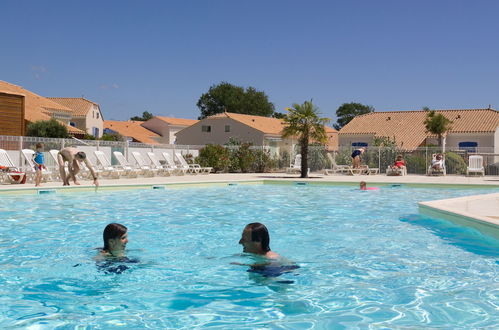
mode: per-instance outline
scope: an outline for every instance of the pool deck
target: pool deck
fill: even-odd
[[[180,184],[197,184],[242,182],[306,182],[312,184],[328,184],[357,185],[361,181],[365,181],[368,186],[377,185],[404,184],[408,186],[425,186],[466,188],[477,187],[499,188],[499,176],[473,177],[458,176],[451,175],[434,177],[419,175],[396,176],[376,175],[351,176],[345,175],[325,175],[312,172],[309,179],[302,179],[296,174],[274,173],[250,173],[246,174],[234,173],[223,173],[221,174],[206,174],[159,177],[149,177],[114,179],[100,179],[100,184],[103,189],[126,188],[157,185]],[[492,194],[471,196],[444,200],[438,200],[429,202],[421,201],[419,205],[420,212],[427,215],[442,217],[467,226],[480,227],[476,229],[496,232],[499,239],[499,193]],[[12,184],[0,185],[0,193],[35,193],[40,190],[60,189],[64,190],[93,189],[90,181],[81,181],[81,186],[62,187],[61,182],[55,182],[43,183],[41,188],[35,188],[33,183],[21,184]]]

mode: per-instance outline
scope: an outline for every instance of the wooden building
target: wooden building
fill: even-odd
[[[0,92],[0,135],[23,136],[25,133],[25,127],[24,123],[25,119],[25,99],[24,95],[19,94],[15,94]]]

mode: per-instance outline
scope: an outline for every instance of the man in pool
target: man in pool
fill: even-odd
[[[258,223],[251,223],[245,226],[243,231],[242,236],[239,242],[243,247],[243,252],[251,253],[259,255],[264,256],[270,259],[278,259],[280,256],[276,253],[272,251],[269,246],[269,240],[270,242],[269,234],[267,229],[264,224]]]
[[[69,185],[69,180],[71,177],[75,185],[81,185],[77,180],[76,176],[79,172],[81,168],[81,162],[84,162],[91,174],[93,178],[93,182],[97,188],[99,185],[98,178],[96,173],[92,165],[88,160],[84,152],[72,147],[68,147],[59,151],[58,156],[59,169],[61,178],[64,186]],[[68,170],[69,174],[67,176],[65,169],[65,165],[66,161],[68,164]]]

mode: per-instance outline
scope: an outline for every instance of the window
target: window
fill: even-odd
[[[475,152],[477,151],[478,143],[476,142],[459,142],[458,147],[459,145],[459,149],[467,150],[469,152]]]
[[[96,113],[96,118],[99,119],[99,112]]]
[[[354,147],[367,147],[368,145],[367,143],[363,142],[353,142],[352,145]]]
[[[99,137],[99,128],[95,127],[93,127],[92,130],[92,135],[95,137]]]
[[[230,132],[230,125],[225,125],[225,132]]]
[[[76,127],[76,124],[73,122],[68,123],[71,125],[69,126]]]
[[[93,118],[95,118],[95,112],[94,111],[92,112]]]
[[[211,132],[211,126],[207,125],[202,125],[202,132]]]

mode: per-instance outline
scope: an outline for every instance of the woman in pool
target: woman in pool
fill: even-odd
[[[126,245],[128,241],[127,227],[123,225],[116,223],[109,223],[105,228],[103,234],[104,247],[101,250],[101,254],[105,256],[118,257],[124,257]]]

